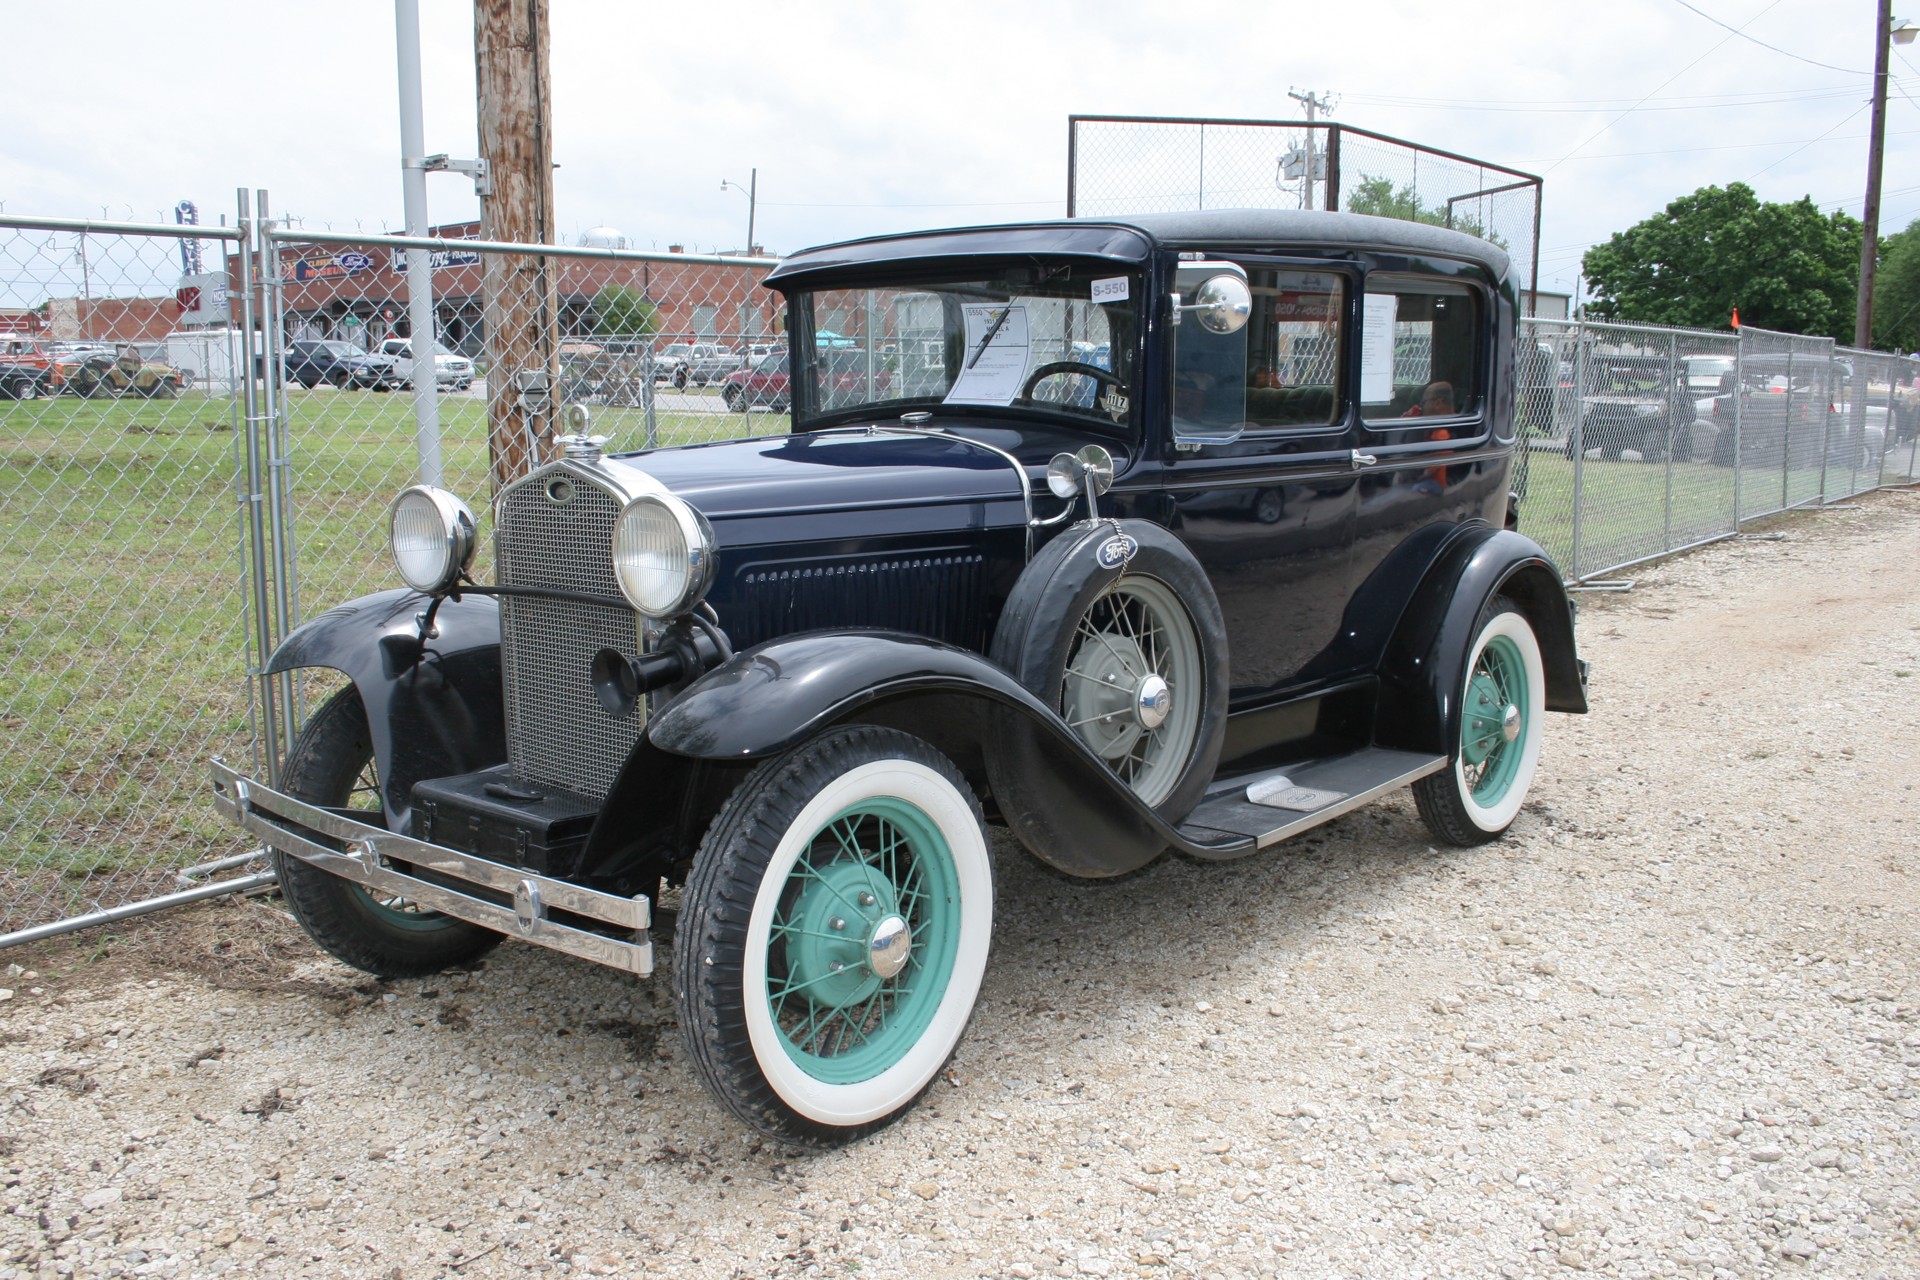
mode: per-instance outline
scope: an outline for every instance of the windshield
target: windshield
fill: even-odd
[[[1109,263],[1061,262],[971,270],[952,278],[798,294],[793,307],[813,334],[810,351],[802,338],[795,341],[795,418],[858,413],[893,416],[907,409],[967,405],[1029,408],[1112,425],[1128,422],[1135,374],[1140,279]]]

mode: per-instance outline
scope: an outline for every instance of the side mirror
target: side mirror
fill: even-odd
[[[1194,292],[1192,302],[1187,302],[1175,295],[1174,317],[1177,324],[1181,313],[1193,312],[1202,327],[1217,335],[1232,335],[1245,326],[1251,313],[1251,293],[1247,281],[1239,274],[1223,272],[1206,278]]]
[[[1049,490],[1055,497],[1070,502],[1083,488],[1087,495],[1090,519],[1097,518],[1096,498],[1108,492],[1113,481],[1114,465],[1111,453],[1099,444],[1088,444],[1074,454],[1060,453],[1051,458],[1046,478]]]

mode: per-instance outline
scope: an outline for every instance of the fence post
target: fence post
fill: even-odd
[[[1584,435],[1584,412],[1587,376],[1589,336],[1586,322],[1583,315],[1574,330],[1575,391],[1572,408],[1573,418],[1569,435],[1573,456],[1572,513],[1569,577],[1577,582],[1581,578],[1580,567],[1585,446]]]
[[[255,190],[258,266],[257,279],[264,304],[260,315],[264,364],[260,407],[265,448],[268,531],[274,587],[273,633],[276,639],[288,635],[294,623],[294,603],[289,569],[291,536],[288,485],[288,459],[284,426],[286,411],[278,301],[279,254],[272,232],[267,190]],[[290,671],[273,676],[280,713],[275,750],[291,750],[298,718],[293,704],[294,677]]]
[[[1743,419],[1743,405],[1745,398],[1744,360],[1748,342],[1744,329],[1736,331],[1736,342],[1733,403],[1733,469],[1734,509],[1732,530],[1737,532],[1743,521],[1742,475],[1744,467],[1742,431]]]
[[[1787,345],[1785,372],[1785,423],[1783,429],[1780,500],[1777,509],[1783,511],[1789,509],[1791,494],[1791,466],[1794,449],[1792,390],[1795,367],[1795,353],[1793,341],[1789,339]]]
[[[1661,549],[1667,551],[1673,548],[1672,526],[1676,431],[1675,412],[1683,412],[1687,420],[1683,429],[1687,434],[1690,458],[1692,433],[1691,404],[1686,383],[1679,375],[1678,354],[1678,335],[1670,332],[1667,336],[1669,350],[1666,382],[1668,407],[1667,418],[1667,444],[1664,468],[1663,529]]]
[[[264,672],[273,647],[270,620],[272,606],[268,591],[268,552],[263,507],[264,503],[259,376],[253,366],[255,346],[254,332],[258,317],[253,258],[256,247],[256,232],[246,188],[237,191],[237,228],[243,233],[236,252],[240,275],[241,321],[246,365],[242,372],[245,474],[242,492],[248,541],[253,641],[258,661],[248,674],[257,680],[262,712],[262,750],[269,784],[278,787],[280,780],[280,733],[275,680]],[[263,375],[266,362],[264,334],[260,345]]]

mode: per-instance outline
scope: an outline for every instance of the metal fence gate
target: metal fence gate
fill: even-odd
[[[246,229],[0,217],[0,438],[6,452],[0,486],[0,935],[183,891],[181,872],[246,850],[205,803],[205,759],[216,752],[255,762],[257,715],[246,674],[259,652],[247,619],[258,570],[244,538],[261,492],[260,458],[243,407],[247,307],[221,289],[187,291],[204,247],[218,256],[243,244]],[[182,327],[182,313],[205,322]]]

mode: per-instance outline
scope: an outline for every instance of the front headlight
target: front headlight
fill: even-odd
[[[415,485],[401,492],[390,508],[390,541],[394,561],[402,579],[414,590],[436,595],[452,587],[470,566],[477,546],[475,517],[461,499],[439,488]]]
[[[643,615],[663,619],[683,612],[702,599],[713,577],[714,561],[711,532],[704,518],[693,508],[676,497],[648,494],[629,503],[617,518],[612,537],[612,558],[617,581],[627,600]]]

